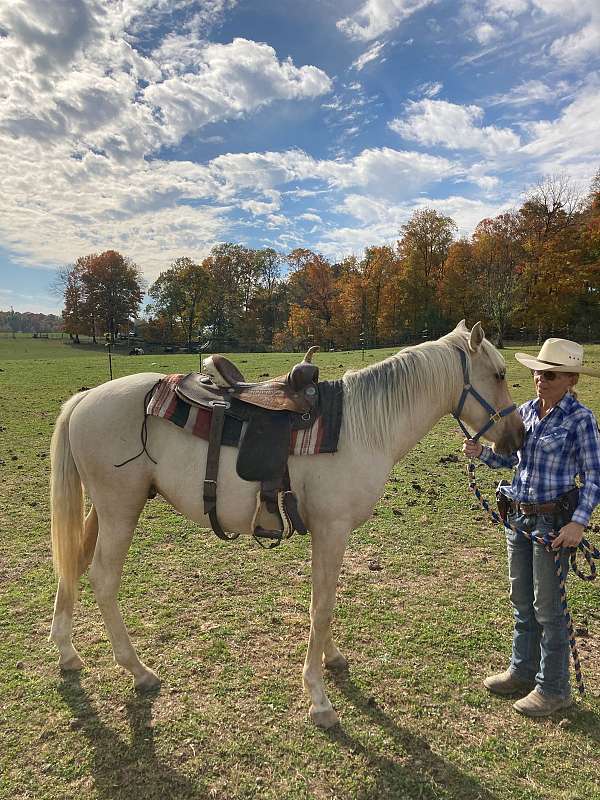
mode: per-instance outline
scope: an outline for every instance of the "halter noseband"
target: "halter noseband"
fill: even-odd
[[[461,348],[457,348],[460,357],[464,380],[463,390],[456,409],[452,414],[457,421],[459,425],[466,437],[474,441],[478,441],[481,436],[489,430],[493,425],[504,417],[516,410],[516,405],[514,404],[500,411],[493,408],[477,391],[470,383],[469,371],[466,354]],[[489,419],[482,429],[475,434],[471,435],[461,420],[460,415],[464,406],[466,399],[470,393],[489,414]]]

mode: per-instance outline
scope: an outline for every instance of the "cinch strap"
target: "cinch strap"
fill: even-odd
[[[224,531],[219,522],[216,509],[217,483],[222,432],[225,418],[225,409],[229,407],[229,403],[216,401],[211,404],[212,409],[205,477],[203,488],[204,513],[208,515],[214,532],[219,538],[229,541],[236,539],[239,535],[238,533],[228,534]]]

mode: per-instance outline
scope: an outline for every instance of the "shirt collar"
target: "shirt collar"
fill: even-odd
[[[573,408],[577,401],[568,390],[563,397],[556,406],[560,408],[563,413],[567,414],[571,412]]]

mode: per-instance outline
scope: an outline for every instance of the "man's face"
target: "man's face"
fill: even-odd
[[[578,376],[572,373],[548,371],[534,371],[533,376],[536,393],[539,398],[543,400],[545,405],[553,406],[561,400],[564,395],[576,382]]]

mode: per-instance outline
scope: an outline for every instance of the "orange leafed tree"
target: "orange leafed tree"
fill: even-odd
[[[64,271],[64,289],[66,330],[74,334],[80,333],[84,330],[95,337],[97,333],[107,333],[113,340],[121,327],[128,326],[130,319],[136,316],[143,296],[143,282],[140,270],[132,261],[113,250],[107,250],[102,253],[83,256]]]
[[[463,318],[471,320],[480,319],[482,315],[482,301],[479,268],[476,260],[472,243],[467,238],[462,238],[450,246],[438,286],[438,298],[442,308],[449,318]]]
[[[491,219],[485,219],[479,223],[472,237],[472,249],[478,276],[478,285],[482,300],[481,308],[485,319],[489,320],[493,326],[497,345],[502,348],[508,326],[519,310],[519,298],[521,286],[521,266],[524,254],[523,250],[519,215],[514,212],[508,212]]]

